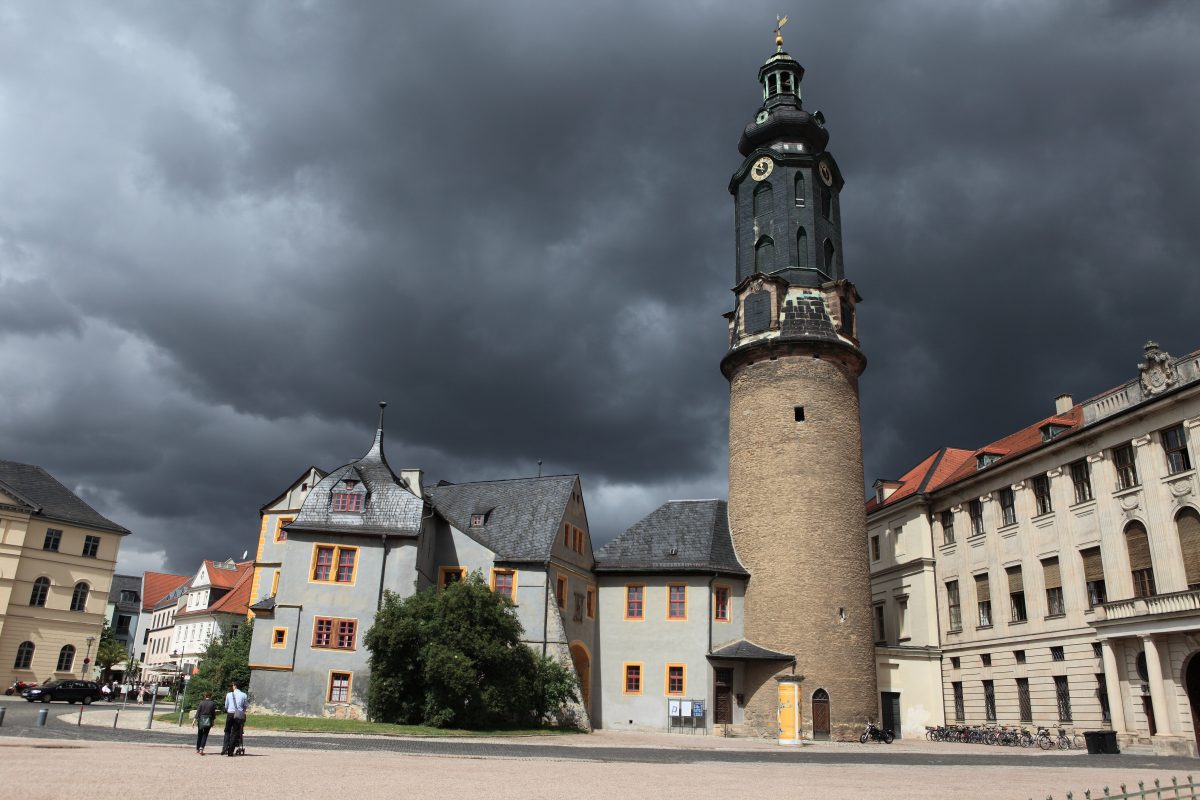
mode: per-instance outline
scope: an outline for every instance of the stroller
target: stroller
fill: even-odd
[[[244,737],[244,719],[241,723],[234,726],[231,732],[230,750],[228,755],[235,756],[241,756],[245,755]],[[227,754],[222,749],[222,755]]]

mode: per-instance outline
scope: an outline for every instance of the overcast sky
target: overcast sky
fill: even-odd
[[[368,449],[380,399],[388,400],[387,453],[393,467],[424,467],[428,479],[461,481],[537,474],[580,473],[594,538],[602,543],[668,499],[726,496],[728,386],[718,370],[734,279],[732,206],[726,183],[740,162],[736,141],[761,102],[756,70],[771,53],[775,13],[790,13],[786,47],[806,68],[804,106],[824,112],[846,184],[842,197],[846,274],[861,290],[860,335],[870,362],[861,385],[867,481],[897,476],[941,444],[975,448],[1049,414],[1059,392],[1083,399],[1133,377],[1147,338],[1178,355],[1199,348],[1200,232],[1200,5],[1184,2],[926,2],[684,3],[52,2],[0,2],[0,458],[38,463],[134,534],[123,542],[119,570],[194,570],[199,559],[254,554],[260,509],[312,464],[331,470]]]

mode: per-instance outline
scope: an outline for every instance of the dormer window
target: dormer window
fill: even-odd
[[[982,469],[997,461],[1001,458],[1001,454],[990,452],[985,452],[977,454],[976,458],[977,462],[976,469]]]
[[[357,492],[346,492],[342,491],[332,493],[332,510],[340,512],[361,512],[363,509],[363,502],[364,494]]]
[[[1050,423],[1041,427],[1041,438],[1043,442],[1047,442],[1055,438],[1068,430],[1069,426],[1058,424]]]
[[[470,527],[475,528],[479,528],[484,526],[486,519],[486,514],[479,513],[471,515],[470,523]]]

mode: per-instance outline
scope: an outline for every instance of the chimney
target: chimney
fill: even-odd
[[[1074,405],[1072,395],[1068,394],[1063,394],[1055,397],[1055,404],[1056,414],[1061,415],[1068,413]]]

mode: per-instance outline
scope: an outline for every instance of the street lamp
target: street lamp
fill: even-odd
[[[81,672],[81,677],[86,678],[88,667],[90,663],[90,653],[92,646],[96,639],[95,635],[86,637],[87,648]]]

